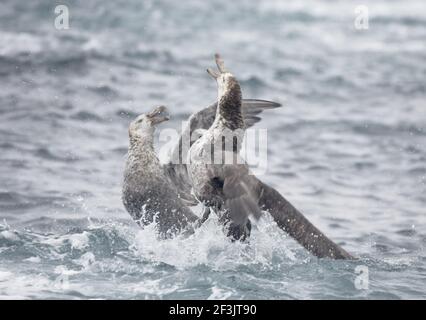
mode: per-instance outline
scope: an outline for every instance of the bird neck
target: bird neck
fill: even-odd
[[[160,166],[159,160],[155,153],[153,141],[153,136],[142,137],[138,136],[138,137],[130,137],[130,143],[127,155],[125,174],[127,180],[136,181],[140,181],[141,179],[145,179],[147,175],[149,176],[153,174],[153,170]]]
[[[129,153],[138,154],[149,153],[154,152],[154,139],[153,134],[131,134],[130,136]]]
[[[242,95],[240,86],[238,82],[235,81],[230,84],[221,92],[219,92],[218,99],[218,105],[216,113],[216,117],[215,121],[217,125],[221,124],[228,128],[232,130],[240,129],[244,129],[244,122],[241,109],[242,99]]]

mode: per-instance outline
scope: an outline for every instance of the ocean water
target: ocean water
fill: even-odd
[[[54,22],[56,1],[42,0],[25,1],[1,0],[0,8],[0,298],[41,299],[426,299],[426,3],[422,0],[386,1],[362,1],[369,11],[369,29],[358,30],[353,26],[359,1],[317,0],[295,1],[136,1],[60,1],[70,9],[70,29],[57,31]],[[122,174],[127,146],[127,127],[132,118],[158,104],[168,105],[174,119],[166,125],[177,129],[190,113],[210,104],[216,97],[216,85],[204,70],[214,65],[213,55],[216,51],[222,54],[228,67],[240,79],[244,97],[269,99],[283,103],[283,108],[266,112],[257,128],[268,128],[268,171],[259,178],[275,187],[327,235],[360,259],[353,261],[335,261],[314,258],[277,228],[267,215],[256,223],[249,243],[229,243],[213,215],[192,237],[158,241],[152,226],[141,231],[124,210],[120,200]]]

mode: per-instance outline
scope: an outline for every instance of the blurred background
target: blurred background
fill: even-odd
[[[1,0],[0,9],[0,296],[24,298],[288,298],[425,298],[426,188],[426,4],[423,0],[385,1],[320,0],[260,1],[97,1]],[[274,100],[283,104],[283,108],[265,113],[257,128],[268,128],[268,173],[260,178],[275,187],[324,232],[361,259],[357,262],[320,261],[309,256],[268,220],[260,221],[249,244],[228,244],[213,219],[191,239],[160,242],[155,240],[152,229],[141,231],[133,224],[121,203],[121,179],[128,144],[127,128],[131,119],[159,104],[168,105],[174,120],[166,125],[178,128],[190,113],[210,104],[216,97],[216,85],[204,70],[213,65],[214,52],[221,52],[227,66],[240,80],[244,97]],[[356,265],[366,265],[369,269],[369,290],[358,290],[354,285]],[[57,5],[65,5],[69,12],[69,29],[55,28]]]

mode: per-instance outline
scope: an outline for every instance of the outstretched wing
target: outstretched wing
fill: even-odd
[[[188,150],[191,146],[201,135],[201,131],[209,129],[215,120],[217,105],[217,101],[211,105],[193,114],[189,118],[188,123],[181,135],[177,143],[173,149],[168,163],[164,166],[166,174],[176,186],[182,199],[189,205],[196,205],[197,201],[191,193],[191,185],[187,171],[186,162]],[[271,101],[255,99],[242,99],[242,111],[246,127],[249,128],[261,120],[258,115],[265,110],[274,109],[282,106],[281,104]]]
[[[286,232],[309,251],[319,258],[326,257],[334,259],[355,259],[351,255],[338,245],[331,240],[317,228],[301,213],[277,191],[273,188],[258,180],[258,186],[257,190],[259,201],[259,205],[262,210],[269,212],[279,227]]]

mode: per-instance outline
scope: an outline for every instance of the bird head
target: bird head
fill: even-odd
[[[155,126],[165,121],[168,121],[170,118],[169,112],[165,106],[156,106],[151,112],[139,115],[136,119],[132,121],[129,127],[129,136],[137,136],[145,134],[153,133],[155,129]]]
[[[231,73],[225,68],[223,60],[219,54],[215,54],[215,59],[218,70],[218,72],[209,67],[207,70],[208,74],[212,76],[216,81],[218,86],[218,92],[219,96],[220,96],[224,95],[227,91],[231,90],[234,86],[239,86],[238,82],[232,73]]]

